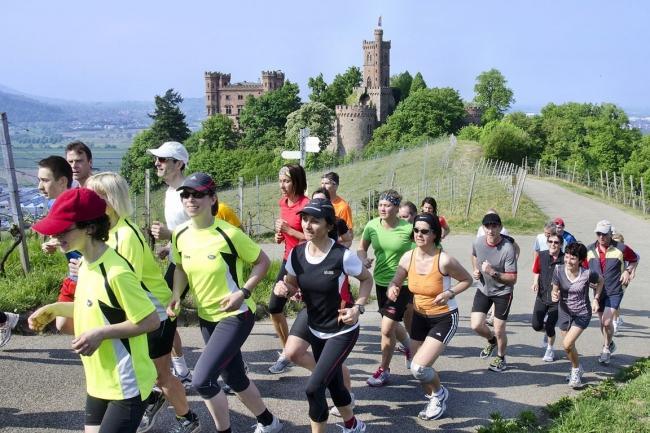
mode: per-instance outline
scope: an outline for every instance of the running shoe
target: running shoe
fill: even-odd
[[[19,319],[19,315],[14,313],[6,312],[5,314],[7,319],[4,324],[0,325],[0,347],[5,346],[10,340],[12,335],[12,331],[16,326]]]
[[[143,433],[148,431],[152,429],[154,425],[161,408],[165,405],[166,400],[163,394],[156,394],[156,402],[147,405],[139,426],[137,430],[138,433]]]
[[[186,391],[190,391],[192,384],[192,374],[189,368],[187,374],[183,376],[175,374],[174,372],[174,375],[180,380]]]
[[[279,356],[275,363],[270,367],[269,367],[268,371],[273,374],[281,374],[285,372],[294,365],[281,353],[279,353]]]
[[[548,345],[548,336],[544,333],[541,344],[539,345],[543,348],[547,347]]]
[[[260,423],[256,423],[256,428],[253,433],[276,433],[283,429],[283,425],[277,417],[273,415],[273,421],[270,425],[265,426]]]
[[[442,395],[438,396],[434,394],[426,397],[429,398],[429,401],[425,407],[425,409],[418,414],[418,418],[425,420],[432,420],[440,418],[444,413],[446,409],[446,402],[448,399],[449,394],[447,389],[441,385]]]
[[[200,431],[200,427],[198,418],[195,414],[193,418],[194,419],[190,419],[185,417],[176,417],[177,424],[168,432],[170,433],[196,433]]]
[[[608,347],[610,354],[616,353],[615,352],[617,348],[616,345],[612,339]]]
[[[582,379],[582,372],[581,367],[577,367],[579,368],[572,368],[570,373],[569,386],[574,389],[578,389],[583,388],[584,384],[581,379]]]
[[[366,424],[362,421],[357,418],[355,426],[352,428],[347,428],[341,425],[336,424],[343,431],[340,433],[364,433],[366,430]]]
[[[367,385],[374,387],[380,387],[384,385],[388,382],[390,375],[390,369],[385,370],[380,366],[373,375],[367,379]]]
[[[330,414],[337,417],[341,417],[340,411],[339,411],[338,407],[334,406],[332,406],[329,411]],[[355,397],[354,393],[350,393],[351,399],[351,409],[354,409],[356,405]]]
[[[485,359],[491,356],[493,352],[497,345],[495,341],[495,343],[490,343],[488,342],[486,346],[484,348],[480,353],[479,355],[481,359]]]
[[[405,348],[405,351],[403,352],[405,357],[405,365],[407,370],[410,370],[413,357],[411,352],[409,348]]]
[[[546,362],[552,362],[555,360],[554,355],[554,351],[552,347],[547,347],[545,353],[543,357],[543,361]]]
[[[605,365],[609,364],[611,356],[611,351],[607,348],[603,348],[603,350],[600,355],[598,361],[600,363]]]
[[[506,370],[507,366],[507,365],[504,359],[498,356],[495,356],[491,361],[488,368],[492,371],[498,372],[502,372]]]
[[[571,372],[573,371],[573,367],[570,372],[565,376],[565,380],[566,382],[570,382],[571,378]],[[584,371],[581,364],[580,364],[578,368],[581,377],[582,377],[584,373]]]

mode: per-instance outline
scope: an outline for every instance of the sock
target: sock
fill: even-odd
[[[497,357],[501,359],[501,360],[505,362],[505,355],[497,355]]]
[[[190,409],[186,414],[179,417],[178,415],[177,418],[179,419],[183,419],[183,418],[191,421],[195,421],[197,418],[197,417]]]
[[[261,414],[256,416],[257,422],[262,424],[263,426],[267,426],[273,423],[273,415],[267,410],[269,409],[265,409]]]
[[[188,375],[189,371],[185,359],[183,355],[179,356],[181,357],[172,357],[172,363],[174,371],[175,372],[177,376],[179,376],[183,377]]]
[[[434,394],[436,397],[440,397],[444,394],[443,389],[442,385],[438,392],[433,392],[433,396]]]
[[[232,431],[230,427],[228,429],[224,430],[218,430],[218,433],[232,433]]]
[[[488,339],[488,343],[492,344],[496,344],[497,342],[496,336],[492,336],[492,338]]]
[[[356,425],[356,417],[353,416],[351,419],[344,421],[344,425],[346,429],[351,429],[355,427]]]

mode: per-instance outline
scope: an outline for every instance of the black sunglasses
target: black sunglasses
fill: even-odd
[[[431,230],[429,229],[419,229],[415,227],[414,226],[413,231],[416,234],[428,235],[427,234],[431,233]]]
[[[205,197],[207,194],[203,192],[195,191],[184,191],[180,193],[180,197],[183,199],[187,199],[190,197],[197,199],[201,199]]]
[[[547,240],[548,245],[549,244],[553,244],[558,245],[561,243],[559,241]]]
[[[161,157],[155,156],[156,160],[161,163],[164,163],[168,161],[175,162],[176,160],[176,159],[169,157]]]

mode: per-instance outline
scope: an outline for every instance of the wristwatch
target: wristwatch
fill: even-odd
[[[245,288],[246,287],[241,287],[240,289],[244,294],[244,299],[249,299],[251,296],[251,291]]]
[[[360,314],[364,314],[365,312],[365,306],[361,304],[354,304],[354,306],[358,307],[359,312]]]
[[[493,279],[499,279],[501,275],[500,272],[497,271],[496,270],[492,276]]]

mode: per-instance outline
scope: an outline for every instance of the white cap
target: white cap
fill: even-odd
[[[598,222],[594,231],[597,233],[610,234],[612,231],[612,227],[611,223],[607,220],[602,220]]]
[[[186,164],[188,163],[189,159],[189,155],[186,149],[182,144],[178,142],[170,141],[162,144],[159,148],[155,149],[147,149],[147,152],[157,157],[166,158],[172,158],[181,161]]]

